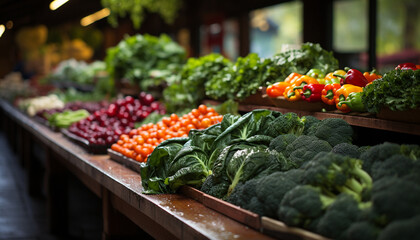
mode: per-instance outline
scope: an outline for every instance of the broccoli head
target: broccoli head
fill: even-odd
[[[297,136],[293,134],[284,134],[278,136],[271,141],[269,147],[271,149],[273,149],[279,152],[283,152],[287,147],[290,144],[294,141],[296,140]]]
[[[420,215],[407,219],[395,221],[388,224],[386,228],[382,231],[378,238],[378,240],[396,240],[394,239],[403,240],[407,240],[420,239],[420,231],[417,230],[420,226]]]
[[[287,146],[285,151],[282,151],[286,157],[289,157],[292,162],[298,167],[312,159],[314,156],[320,152],[330,152],[332,148],[329,143],[323,140],[318,139],[317,137],[311,136],[301,135],[297,139]]]
[[[363,169],[369,173],[371,173],[373,165],[380,163],[393,156],[394,155],[403,155],[415,161],[420,158],[420,145],[401,145],[389,142],[385,142],[385,143],[374,146],[368,149],[368,150],[361,154],[360,158],[363,162]]]
[[[303,180],[305,184],[316,186],[322,188],[323,193],[332,196],[342,193],[348,193],[355,197],[356,200],[361,201],[363,192],[370,189],[372,186],[372,178],[361,168],[361,160],[340,155],[330,152],[322,152],[319,153],[303,167],[304,171],[304,176]]]
[[[277,213],[278,218],[286,223],[287,225],[292,226],[307,228],[311,225],[313,221],[320,217],[324,212],[327,207],[333,203],[335,199],[322,194],[321,190],[319,188],[308,185],[299,185],[287,192],[279,205]]]
[[[315,123],[307,130],[307,135],[319,137],[318,138],[326,141],[333,147],[338,144],[343,143],[352,143],[353,130],[351,126],[347,122],[342,119],[331,118],[327,118],[317,123]]]
[[[303,132],[305,127],[304,120],[304,119],[299,118],[297,114],[292,112],[288,112],[290,113],[283,114],[278,117],[269,123],[265,130],[265,135],[271,136],[272,137],[276,137],[279,135],[285,134],[289,134],[301,135]]]
[[[293,169],[286,172],[276,172],[269,175],[260,179],[257,187],[256,194],[263,207],[264,213],[263,215],[273,218],[276,218],[276,213],[278,206],[279,202],[283,199],[283,197],[288,191],[297,186],[300,180],[299,174],[302,174],[302,170]],[[287,172],[295,172],[289,174]]]
[[[377,239],[378,236],[381,230],[380,228],[379,228],[374,224],[368,221],[359,221],[361,222],[356,222],[351,225],[345,232],[344,235],[344,239],[349,240],[368,240]]]
[[[223,178],[217,178],[212,174],[206,178],[201,187],[201,191],[205,193],[218,198],[222,198],[226,193],[228,189],[230,183],[226,180],[221,179]]]
[[[320,122],[320,120],[312,116],[305,116],[301,118],[304,119],[304,129],[303,134],[306,135],[307,135],[309,130],[311,126],[319,122]]]
[[[344,232],[351,226],[353,222],[357,221],[362,212],[365,208],[370,207],[370,204],[362,204],[356,201],[351,195],[345,194],[340,194],[334,202],[327,209],[324,215],[320,219],[318,223],[316,228],[316,232],[324,236],[334,239],[344,239]]]
[[[338,144],[333,147],[332,152],[338,154],[351,157],[354,158],[359,158],[361,153],[358,146],[348,143],[341,143],[339,144]]]
[[[392,176],[402,177],[407,175],[414,171],[419,170],[415,168],[415,163],[409,158],[403,155],[397,154],[399,155],[394,155],[390,157],[382,162],[375,162],[372,166],[372,177],[375,181],[383,177]],[[416,173],[420,175],[420,171]]]
[[[385,219],[385,224],[393,221],[410,218],[420,214],[420,186],[419,184],[396,177],[384,177],[374,182],[372,189],[372,202],[374,211]]]
[[[264,215],[264,212],[263,205],[258,199],[256,196],[256,192],[258,188],[259,187],[260,187],[259,179],[252,179],[244,183],[239,183],[232,192],[227,199],[227,201],[233,204],[258,214],[260,215]]]

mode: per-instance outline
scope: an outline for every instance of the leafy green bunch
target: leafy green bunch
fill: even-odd
[[[375,113],[379,112],[384,106],[394,111],[401,111],[413,109],[420,105],[420,70],[406,70],[396,69],[384,74],[383,78],[374,81],[365,87],[362,93],[362,100],[368,111]]]
[[[232,63],[227,59],[222,56],[223,55],[213,53],[199,58],[189,58],[186,64],[182,68],[176,80],[170,83],[168,87],[165,89],[163,94],[166,107],[169,112],[175,112],[181,109],[188,108],[192,108],[198,106],[205,97],[205,82],[224,68],[230,65]]]
[[[107,55],[105,60],[108,72],[116,80],[126,79],[139,85],[141,89],[146,90],[153,86],[157,86],[165,82],[167,78],[180,70],[185,60],[185,50],[168,36],[163,34],[158,37],[152,36],[147,34],[143,35],[138,34],[124,39],[116,46],[107,50]]]

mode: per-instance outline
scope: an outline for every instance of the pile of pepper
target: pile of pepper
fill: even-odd
[[[361,100],[361,92],[363,91],[363,87],[375,80],[383,77],[375,72],[376,71],[362,73],[356,69],[345,68],[345,70],[337,70],[331,73],[325,74],[319,69],[311,69],[306,74],[292,73],[282,82],[278,82],[267,87],[267,95],[274,98],[279,97],[283,97],[289,101],[293,101],[304,100],[308,102],[319,102],[321,101],[329,105],[334,105],[343,112],[357,111],[360,112],[366,111]]]

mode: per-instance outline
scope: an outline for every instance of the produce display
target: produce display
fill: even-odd
[[[120,135],[129,133],[134,127],[134,123],[142,120],[148,116],[152,112],[156,111],[164,114],[165,112],[163,105],[156,101],[154,99],[152,95],[143,92],[139,95],[139,99],[128,96],[123,99],[119,99],[109,105],[108,108],[104,108],[96,111],[87,118],[72,124],[69,128],[69,132],[89,141],[90,144],[99,145],[110,145],[118,140]]]
[[[206,95],[214,99],[231,99],[240,100],[256,93],[261,86],[266,86],[285,79],[288,75],[294,72],[301,73],[305,73],[314,67],[324,72],[328,72],[338,68],[338,61],[333,57],[332,53],[322,49],[319,44],[305,43],[300,49],[287,51],[273,56],[274,58],[260,59],[257,54],[252,53],[243,58],[238,58],[236,62],[225,68],[206,82]]]
[[[300,118],[294,113],[282,114],[278,112],[266,110],[255,110],[242,116],[225,115],[221,123],[200,131],[192,130],[187,138],[175,138],[165,141],[156,148],[142,166],[141,173],[145,193],[151,194],[162,193],[174,193],[181,185],[191,185],[210,195],[220,198],[261,215],[281,220],[288,225],[307,229],[333,239],[384,239],[402,232],[406,229],[406,224],[412,225],[420,216],[420,211],[417,206],[420,199],[420,166],[418,160],[420,156],[420,146],[386,143],[374,146],[359,147],[352,144],[353,131],[351,126],[343,120],[330,118],[321,121],[310,116]]]
[[[136,129],[131,130],[128,135],[126,134],[121,135],[119,140],[111,146],[111,149],[139,162],[145,162],[147,158],[158,145],[164,141],[172,138],[181,137],[187,137],[190,131],[194,129],[204,129],[220,122],[223,118],[223,116],[218,114],[214,109],[205,105],[200,105],[197,109],[193,109],[190,113],[186,114],[181,117],[175,114],[171,114],[170,117],[165,117],[160,121],[155,124],[152,123],[146,124]]]
[[[338,62],[331,53],[321,48],[319,44],[305,43],[300,49],[288,51],[263,59],[253,52],[232,62],[218,53],[185,60],[185,51],[167,36],[134,35],[126,38],[107,52],[106,62],[85,63],[72,60],[64,61],[48,79],[56,82],[69,81],[81,84],[93,84],[94,74],[106,69],[111,77],[97,82],[94,92],[82,93],[72,88],[45,96],[22,100],[18,106],[29,115],[46,119],[51,126],[68,129],[67,135],[76,135],[93,145],[111,149],[110,154],[138,162],[144,194],[175,194],[181,186],[187,185],[259,215],[282,221],[288,226],[302,228],[329,238],[341,240],[376,239],[415,239],[420,234],[412,232],[420,223],[420,146],[387,142],[372,146],[356,146],[354,129],[342,118],[328,118],[320,120],[312,116],[299,116],[294,112],[283,113],[267,109],[245,110],[243,115],[225,113],[238,111],[238,103],[258,92],[263,87],[268,98],[294,104],[318,103],[321,111],[336,109],[342,112],[368,112],[368,119],[385,108],[394,111],[418,110],[420,105],[420,65],[405,63],[382,75],[374,70],[370,72],[349,68],[339,69]],[[109,103],[107,99],[115,88],[112,80],[136,84],[142,89],[165,88],[162,93],[163,103],[159,102],[150,94],[141,92],[137,98],[126,96]],[[227,102],[219,105],[221,110],[205,105],[208,99]]]
[[[29,116],[35,116],[38,111],[59,108],[63,108],[65,104],[62,100],[59,99],[57,95],[53,94],[50,94],[50,95],[32,98],[21,100],[19,103],[19,108],[20,108],[26,112]]]
[[[362,93],[365,86],[369,85],[378,79],[383,77],[374,72],[376,71],[362,73],[356,69],[351,69],[347,68],[344,70],[336,70],[325,75],[320,69],[311,69],[304,75],[295,72],[291,74],[281,82],[277,82],[267,87],[266,92],[268,97],[284,99],[292,102],[301,100],[305,100],[307,102],[323,102],[328,105],[335,105],[337,109],[345,113],[352,111],[357,112],[366,112],[367,110],[362,101]]]
[[[165,82],[172,76],[180,70],[185,60],[185,50],[175,42],[168,36],[163,34],[159,37],[155,37],[147,34],[143,35],[138,34],[133,36],[127,37],[116,46],[108,49],[105,61],[109,73],[115,81],[126,80],[139,86],[143,90],[149,90],[150,87],[157,86]]]

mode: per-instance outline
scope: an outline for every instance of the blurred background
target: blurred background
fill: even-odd
[[[115,46],[126,35],[132,35],[136,33],[148,33],[152,35],[166,33],[187,50],[188,56],[198,57],[213,52],[221,53],[232,60],[256,51],[261,57],[269,57],[281,51],[309,41],[321,44],[324,49],[333,50],[340,63],[340,67],[349,66],[366,70],[374,67],[381,71],[385,71],[402,62],[420,62],[420,19],[420,0],[402,0],[397,2],[390,0],[307,0],[285,1],[262,0],[258,1],[244,0],[240,4],[236,1],[207,0],[203,1],[187,0],[159,0],[153,4],[147,3],[152,1],[141,1],[144,7],[139,7],[139,1],[83,0],[56,0],[54,4],[49,0],[1,0],[0,5],[0,78],[13,71],[20,71],[25,79],[49,73],[61,61],[72,58],[89,62],[96,60],[103,60],[109,47]],[[81,20],[90,15],[90,21]]]

